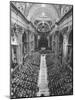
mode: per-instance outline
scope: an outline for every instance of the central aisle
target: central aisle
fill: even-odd
[[[49,93],[48,90],[49,92],[48,87],[48,83],[47,76],[47,72],[46,59],[45,60],[46,56],[47,55],[43,54],[41,55],[40,64],[40,68],[38,81],[39,93],[38,91],[37,96],[39,96],[43,94],[45,96],[49,96]]]

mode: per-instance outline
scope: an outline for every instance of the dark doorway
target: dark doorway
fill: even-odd
[[[23,49],[22,53],[24,54],[26,51],[25,52],[26,44],[26,32],[24,32],[22,36],[22,40],[23,48],[21,49]]]
[[[39,41],[38,47],[40,48],[38,49],[45,48],[47,49],[48,47],[48,42],[47,38],[42,36]]]

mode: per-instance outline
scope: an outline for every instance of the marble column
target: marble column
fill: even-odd
[[[68,49],[68,38],[66,34],[64,34],[63,37],[63,57],[66,58],[67,57]]]
[[[14,56],[15,58],[13,46],[12,44],[11,49],[11,57],[12,57],[11,59],[14,63]]]
[[[20,63],[20,45],[18,43],[17,50],[17,59],[19,65]]]
[[[39,42],[40,36],[38,34],[37,39],[37,49],[39,45]]]
[[[22,43],[22,33],[20,36],[21,40],[20,41],[20,62],[22,65],[23,59],[22,47],[23,46]]]
[[[59,42],[58,31],[57,31],[55,35],[55,55],[59,56],[58,55],[59,47]]]
[[[50,40],[49,36],[47,37],[48,41],[48,46],[50,49]]]
[[[27,38],[27,50],[26,50],[28,54],[29,50],[29,31],[26,32]]]
[[[22,56],[23,58],[22,51],[22,34],[18,33],[18,41],[17,54],[18,64],[22,64]]]
[[[35,51],[37,48],[37,35],[35,35]]]
[[[54,42],[55,44],[54,37],[54,33],[52,36],[52,51],[54,51]]]

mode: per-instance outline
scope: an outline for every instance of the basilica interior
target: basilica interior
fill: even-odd
[[[12,1],[11,3],[10,1],[10,45],[11,57],[10,80],[11,87],[10,88],[10,94],[11,98],[33,97],[48,96],[55,96],[68,95],[72,95],[73,93],[73,26],[73,6],[71,5],[57,4],[37,3],[33,3]]]

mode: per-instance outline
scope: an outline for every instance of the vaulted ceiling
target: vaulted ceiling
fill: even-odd
[[[54,4],[50,4],[44,3],[46,4],[40,3],[33,3],[29,2],[31,3],[23,2],[13,2],[18,9],[23,13],[26,18],[32,22],[35,22],[33,21],[37,19],[42,20],[48,20],[48,19],[52,21],[53,22],[59,20],[60,18],[63,14],[64,13],[68,11],[72,6],[70,5],[66,5]]]
[[[55,24],[56,21],[60,19],[61,11],[61,5],[45,4],[40,4],[36,3],[38,4],[32,3],[34,4],[30,5],[30,7],[28,7],[29,11],[28,9],[26,14],[27,15],[25,15],[27,19],[33,23],[37,28],[39,30],[40,30],[39,27],[41,24],[43,29],[44,28],[46,27],[43,25],[46,25],[50,27],[48,28],[49,30],[52,24]],[[45,23],[47,24],[44,24]]]
[[[57,20],[58,18],[59,20],[60,15],[58,11],[57,10],[54,5],[48,4],[34,4],[31,8],[28,13],[27,19],[31,21],[32,22],[33,22],[37,19],[38,20],[44,20],[42,21],[47,20],[51,20],[53,22]]]
[[[50,29],[51,25],[54,25],[59,19],[60,21],[60,18],[73,6],[67,5],[54,4],[50,4],[44,3],[46,4],[40,3],[30,3],[24,2],[26,3],[22,2],[24,3],[18,2],[14,2],[16,6],[22,13],[27,19],[29,21],[33,23],[33,26],[34,24],[37,28],[37,29],[41,27],[38,26],[42,25],[43,30],[46,30],[44,28],[48,26],[49,26],[48,29]],[[40,30],[42,29],[38,29]]]

